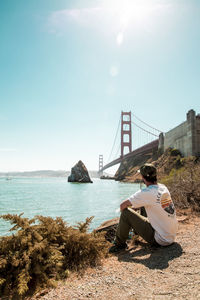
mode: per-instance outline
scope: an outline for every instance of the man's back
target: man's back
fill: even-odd
[[[161,245],[165,245],[170,244],[174,241],[175,237],[178,227],[174,205],[169,192],[166,186],[162,184],[155,184],[147,186],[148,187],[139,191],[134,194],[129,198],[134,208],[137,208],[143,206],[145,207],[149,221],[155,230],[155,240]]]

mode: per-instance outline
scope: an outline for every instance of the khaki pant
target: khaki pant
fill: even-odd
[[[128,208],[123,210],[120,217],[119,224],[117,229],[115,243],[121,245],[119,244],[124,244],[128,238],[130,229],[133,229],[135,233],[136,233],[140,236],[146,241],[152,245],[158,246],[156,245],[158,245],[154,237],[155,230],[153,228],[147,218],[139,214],[131,208]]]

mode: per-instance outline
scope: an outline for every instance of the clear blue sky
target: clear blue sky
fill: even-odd
[[[192,108],[200,114],[200,0],[139,0],[101,0],[0,0],[0,7],[0,171],[16,171],[44,169],[63,169],[68,170],[81,158],[88,169],[98,169],[98,155],[102,153],[107,161],[113,142],[121,111],[131,111],[140,118],[155,127],[165,132],[184,121],[188,110]]]

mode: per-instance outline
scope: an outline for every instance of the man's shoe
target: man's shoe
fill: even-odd
[[[111,247],[110,246],[109,253],[117,253],[124,250],[128,248],[127,244],[125,243],[123,244],[116,244]]]

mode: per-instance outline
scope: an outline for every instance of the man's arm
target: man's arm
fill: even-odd
[[[131,207],[132,205],[131,201],[129,200],[124,200],[120,205],[120,211],[122,211],[128,207]]]
[[[133,208],[133,205],[130,200],[126,199],[128,200],[124,200],[120,205],[120,211],[122,211],[128,207],[130,207],[134,209],[134,210],[138,210],[143,206],[141,205],[135,208],[134,206]]]
[[[137,210],[144,206],[144,207],[148,205],[149,204],[148,193],[140,190],[132,195],[129,199],[124,200],[120,205],[120,211],[122,211],[128,207],[132,207],[135,210]]]

